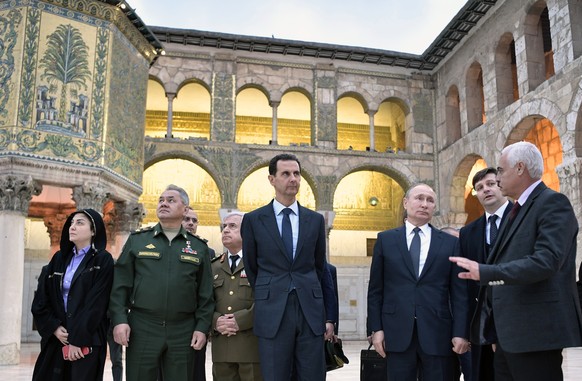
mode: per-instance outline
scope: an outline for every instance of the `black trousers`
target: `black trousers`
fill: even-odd
[[[495,381],[563,381],[562,364],[562,349],[535,352],[515,353],[505,352],[502,347],[498,343],[494,357]]]

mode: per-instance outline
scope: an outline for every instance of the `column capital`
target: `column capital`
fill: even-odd
[[[142,203],[140,203],[133,201],[125,201],[123,202],[118,202],[114,203],[113,216],[111,223],[115,226],[110,230],[113,232],[124,232],[128,233],[137,230],[140,226],[146,214],[146,211]]]
[[[59,248],[60,244],[60,240],[63,228],[69,214],[59,213],[55,213],[55,214],[44,216],[43,220],[49,234],[52,254],[55,250]]]
[[[73,187],[73,199],[77,205],[77,209],[82,209],[91,208],[101,213],[102,213],[103,207],[104,204],[109,195],[109,194],[101,185],[89,182],[85,182],[82,186]]]
[[[15,211],[20,213],[25,216],[28,214],[29,204],[33,195],[39,195],[42,190],[42,186],[29,175],[4,175],[0,177],[0,211]]]

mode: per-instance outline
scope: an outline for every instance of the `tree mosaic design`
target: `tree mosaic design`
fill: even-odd
[[[22,19],[22,15],[14,9],[8,13],[7,17],[0,16],[0,125],[3,125],[2,121],[8,114],[8,110],[6,106],[13,88],[12,77],[15,67],[13,52],[14,47],[17,41],[17,29]]]
[[[75,135],[85,136],[87,132],[88,102],[88,97],[77,92],[81,89],[87,90],[87,83],[91,78],[91,73],[89,69],[89,49],[83,38],[81,31],[71,25],[58,25],[54,32],[47,36],[46,50],[38,65],[42,72],[40,78],[48,82],[48,86],[37,86],[37,97],[39,104],[37,108],[37,125],[49,130],[61,128]],[[56,103],[56,98],[49,95],[58,92],[58,86],[60,86],[60,93],[58,109]],[[67,110],[67,104],[69,89],[72,97],[79,102],[71,101],[69,110]]]

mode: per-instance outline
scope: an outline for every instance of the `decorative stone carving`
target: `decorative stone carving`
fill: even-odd
[[[333,211],[333,197],[334,191],[337,185],[337,176],[316,176],[317,191],[318,197],[319,202],[316,209],[322,210],[326,210]]]
[[[68,214],[56,213],[54,214],[45,216],[43,219],[44,223],[47,228],[47,232],[49,233],[51,249],[60,247],[60,240],[63,228],[65,223],[68,216]]]
[[[3,175],[5,176],[0,176],[0,211],[17,211],[24,215],[28,214],[29,203],[33,195],[38,195],[42,190],[42,186],[32,179],[32,176]]]
[[[108,219],[107,223],[108,231],[112,234],[123,232],[129,233],[129,232],[137,230],[140,226],[146,214],[146,211],[142,203],[128,201],[124,202],[116,202],[111,212],[113,219]]]
[[[236,208],[236,191],[242,181],[244,175],[257,160],[259,158],[250,152],[239,149],[238,148],[235,155],[232,149],[215,147],[196,147],[198,151],[208,162],[213,164],[220,175],[215,179],[221,182],[217,184],[222,196],[222,208]]]
[[[109,194],[104,188],[97,184],[86,182],[81,186],[77,186],[73,188],[73,199],[76,203],[78,209],[82,209],[91,208],[99,212],[102,212],[103,206]]]
[[[234,76],[226,73],[215,73],[213,77],[212,90],[213,110],[211,136],[211,140],[226,141],[234,141],[235,110],[234,105]]]

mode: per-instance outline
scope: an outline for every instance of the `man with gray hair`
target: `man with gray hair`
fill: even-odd
[[[466,271],[459,274],[462,279],[472,279],[480,282],[479,308],[472,323],[479,335],[491,336],[492,332],[483,332],[489,328],[497,338],[494,359],[495,381],[516,380],[563,380],[562,368],[562,348],[582,346],[582,320],[576,285],[576,238],[578,231],[578,223],[572,207],[567,197],[548,188],[541,180],[543,172],[543,158],[537,147],[529,142],[519,142],[506,147],[502,152],[497,171],[497,181],[503,195],[510,197],[516,201],[509,214],[500,227],[499,233],[485,265],[459,256],[450,258]],[[481,308],[488,312],[487,320],[494,324],[481,324]]]
[[[127,347],[126,356],[126,376],[128,381],[157,381],[159,367],[165,380],[178,381],[192,381],[194,350],[200,350],[206,343],[206,334],[209,330],[214,309],[211,266],[206,243],[188,232],[180,225],[190,200],[185,191],[177,186],[171,185],[160,195],[156,211],[160,223],[130,235],[114,268],[114,282],[111,294],[109,311],[114,328],[113,333],[116,342]]]
[[[226,215],[221,226],[222,234],[222,242],[227,251],[213,260],[212,267],[214,278],[214,295],[216,302],[212,326],[212,343],[213,375],[214,381],[229,380],[252,381],[259,381],[263,380],[260,368],[258,346],[258,339],[253,333],[254,305],[254,293],[247,278],[242,259],[243,254],[240,228],[244,213],[233,212]]]

